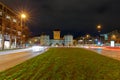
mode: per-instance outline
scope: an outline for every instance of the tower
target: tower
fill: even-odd
[[[60,38],[60,30],[59,29],[55,29],[53,32],[53,38],[59,40]]]

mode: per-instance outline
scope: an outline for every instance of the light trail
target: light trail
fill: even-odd
[[[22,52],[29,51],[34,52],[38,52],[38,53],[42,51],[42,52],[46,50],[48,47],[43,46],[39,46],[35,47],[36,46],[33,47],[22,49],[13,50],[3,51],[0,52],[0,55],[10,54]]]
[[[25,49],[20,49],[14,50],[2,51],[1,50],[0,55],[11,54],[20,52],[29,51],[31,50],[31,48],[27,48]]]

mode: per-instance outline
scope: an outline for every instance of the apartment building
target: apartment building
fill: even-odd
[[[22,25],[21,27],[21,17],[13,10],[9,8],[9,7],[4,4],[0,2],[0,49],[7,49],[14,48],[18,48],[22,46],[24,46],[22,45],[26,43],[25,42],[28,38],[29,33],[29,29],[26,25]]]

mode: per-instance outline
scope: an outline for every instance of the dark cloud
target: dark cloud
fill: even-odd
[[[29,11],[31,17],[30,20],[29,26],[31,30],[34,34],[39,34],[43,32],[52,33],[52,30],[55,28],[59,28],[66,34],[67,32],[72,33],[76,35],[80,35],[83,33],[89,33],[93,34],[97,33],[96,26],[97,24],[101,24],[103,25],[103,29],[102,32],[104,33],[116,28],[116,27],[113,26],[120,26],[120,22],[119,24],[120,18],[120,1],[118,0],[33,0],[0,0],[1,1],[2,1],[6,4],[12,8],[16,10],[23,9],[28,10],[28,13]]]

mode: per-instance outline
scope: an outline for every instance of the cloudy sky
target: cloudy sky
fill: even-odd
[[[97,34],[96,26],[99,24],[103,25],[102,26],[102,30],[101,33],[106,33],[112,30],[119,29],[120,29],[120,0],[0,0],[9,6],[13,9],[17,11],[19,11],[22,9],[26,11],[30,16],[29,20],[27,21],[29,22],[28,24],[31,31],[32,33],[33,31],[33,35],[39,35],[43,32],[45,32],[47,34],[52,34],[52,30],[58,28],[62,31],[62,35],[65,34],[72,34],[75,36],[85,35],[87,33],[91,33],[89,34],[93,35]]]

